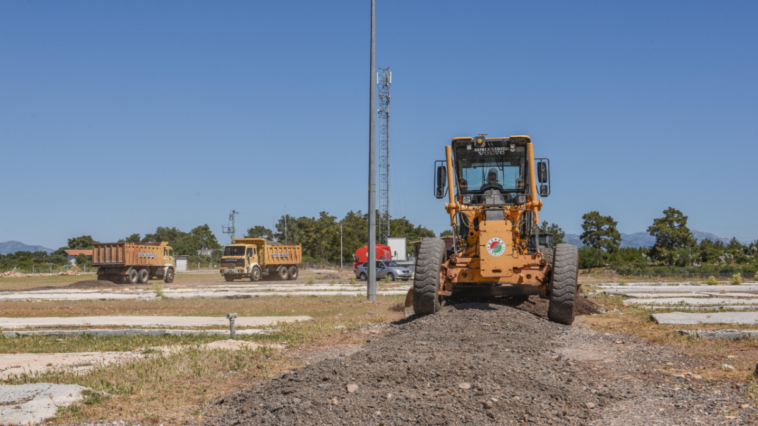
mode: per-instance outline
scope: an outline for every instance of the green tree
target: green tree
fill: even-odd
[[[724,255],[725,251],[725,247],[722,241],[712,241],[706,238],[701,241],[697,250],[697,258],[701,263],[708,264],[714,264],[718,262],[718,258]]]
[[[84,254],[78,254],[75,259],[76,265],[82,268],[89,265],[89,257]]]
[[[449,236],[453,236],[453,231],[448,229],[441,232],[439,236],[442,237]]]
[[[216,237],[213,233],[208,225],[204,224],[195,228],[190,231],[190,236],[193,241],[198,247],[198,249],[204,248],[209,249],[216,249],[221,247]]]
[[[92,249],[93,245],[99,243],[92,238],[92,237],[88,235],[68,239],[68,249]]]
[[[679,256],[678,250],[682,248],[695,246],[696,242],[687,226],[688,217],[684,216],[682,212],[676,209],[670,207],[664,211],[664,217],[654,219],[654,223],[646,230],[650,235],[656,238],[656,243],[651,251],[652,257],[665,262],[670,265],[675,264]]]
[[[268,240],[273,240],[274,233],[269,229],[263,226],[258,225],[252,228],[248,228],[245,238],[264,238]]]
[[[584,232],[579,236],[585,245],[611,253],[615,251],[619,248],[621,240],[621,236],[616,228],[617,222],[610,216],[601,216],[598,211],[593,211],[582,216],[583,222],[582,227]]]
[[[550,224],[546,221],[543,221],[539,226],[540,233],[549,233],[553,235],[553,240],[555,245],[564,243],[565,236],[565,232],[556,224]]]
[[[122,239],[117,242],[135,243],[139,243],[141,241],[141,237],[139,233],[135,233],[124,239]]]

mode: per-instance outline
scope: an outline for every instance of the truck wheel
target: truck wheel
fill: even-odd
[[[149,271],[146,269],[140,269],[138,273],[138,277],[139,283],[144,284],[148,284],[149,278]]]
[[[225,274],[224,277],[226,282],[233,282],[234,280],[234,276],[231,274]]]
[[[422,240],[419,250],[419,254],[417,259],[413,287],[413,305],[415,316],[421,316],[436,313],[440,308],[439,292],[441,267],[446,253],[446,246],[444,241],[434,238],[427,238]]]
[[[130,269],[128,273],[128,282],[131,284],[137,284],[139,281],[139,275],[137,270],[134,269]]]
[[[175,276],[174,271],[172,268],[170,268],[166,271],[164,279],[165,284],[166,283],[172,283],[174,279]]]
[[[289,276],[288,272],[286,267],[281,267],[277,272],[277,276],[282,280],[287,280]]]
[[[551,288],[548,315],[549,320],[567,325],[571,325],[574,320],[574,300],[577,286],[578,276],[578,247],[568,244],[558,244],[555,249],[553,263],[553,269],[551,277]]]
[[[255,282],[259,281],[261,278],[261,271],[259,267],[255,266],[252,270],[250,274],[250,281]]]
[[[291,266],[288,270],[289,279],[292,280],[297,280],[299,272],[297,266]]]

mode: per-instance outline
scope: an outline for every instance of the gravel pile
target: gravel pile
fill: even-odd
[[[585,424],[597,416],[592,409],[612,398],[623,398],[625,395],[600,395],[590,390],[592,379],[583,376],[573,362],[558,356],[556,339],[569,332],[571,328],[546,321],[528,313],[500,305],[483,303],[457,303],[434,315],[401,324],[364,346],[364,350],[347,357],[325,360],[240,393],[228,396],[218,403],[229,411],[208,421],[207,425],[256,424],[456,424],[513,424],[525,421],[540,424]]]

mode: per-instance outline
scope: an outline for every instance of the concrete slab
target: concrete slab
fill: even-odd
[[[41,335],[42,336],[65,337],[87,336],[110,337],[142,335],[161,337],[159,336],[182,335],[200,335],[204,334],[213,335],[230,335],[230,330],[185,330],[163,329],[120,329],[116,330],[108,329],[89,329],[85,330],[55,330],[33,331],[3,331],[2,335],[7,338],[25,337]],[[236,334],[241,335],[268,334],[270,330],[252,329],[237,329]]]
[[[677,330],[678,333],[695,337],[707,339],[758,339],[758,330],[744,330],[727,329],[723,330]]]
[[[316,289],[309,289],[309,286],[295,286],[291,287],[275,286],[258,287],[250,286],[230,286],[232,287],[182,288],[172,288],[164,289],[164,297],[179,299],[204,298],[242,298],[283,296],[318,296],[322,297],[335,296],[358,296],[365,295],[365,286],[320,286]],[[15,302],[40,300],[51,301],[85,301],[108,300],[153,300],[157,298],[150,289],[130,290],[107,289],[101,290],[88,290],[64,289],[60,290],[30,291],[26,292],[0,292],[0,302]],[[410,286],[387,287],[376,292],[380,295],[399,295],[406,294]]]
[[[31,374],[46,371],[50,369],[68,369],[79,372],[90,370],[96,366],[133,359],[141,358],[143,355],[137,352],[83,352],[81,353],[56,353],[34,354],[3,354],[0,358],[0,379],[6,379],[12,375]]]
[[[76,401],[83,399],[83,393],[87,388],[77,385],[66,385],[43,383],[15,385],[0,385],[0,425],[15,425],[38,424],[56,415],[58,408],[67,406]]]
[[[126,326],[147,327],[215,327],[220,328],[229,326],[229,321],[224,317],[174,316],[94,316],[90,317],[51,317],[29,318],[10,318],[4,317],[0,318],[0,328],[12,329],[23,328],[67,326],[71,327],[92,326]],[[282,322],[306,321],[313,319],[308,316],[288,316],[286,317],[238,317],[235,322],[236,327],[260,327]]]
[[[722,290],[728,293],[737,293],[758,294],[758,285],[754,284],[745,284],[737,286],[725,285],[718,285],[714,286],[704,285],[676,285],[672,286],[664,285],[655,286],[649,285],[636,285],[623,286],[615,285],[598,287],[594,292],[613,294],[648,293],[720,293]]]
[[[725,305],[754,305],[758,306],[758,298],[747,299],[731,298],[700,298],[679,297],[675,298],[669,298],[633,299],[623,300],[626,305],[674,305],[681,304],[702,306]]]
[[[706,324],[758,324],[758,312],[727,312],[705,313],[695,313],[673,312],[671,313],[660,313],[651,315],[652,320],[660,324],[696,325],[701,323]]]

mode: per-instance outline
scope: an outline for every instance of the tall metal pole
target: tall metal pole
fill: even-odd
[[[344,269],[343,268],[343,226],[340,222],[340,270]]]
[[[367,298],[370,301],[375,301],[377,288],[376,277],[376,172],[375,118],[377,111],[376,112],[375,77],[375,0],[371,0],[371,28],[370,51],[370,105],[369,138],[369,189],[368,212],[368,265]]]

